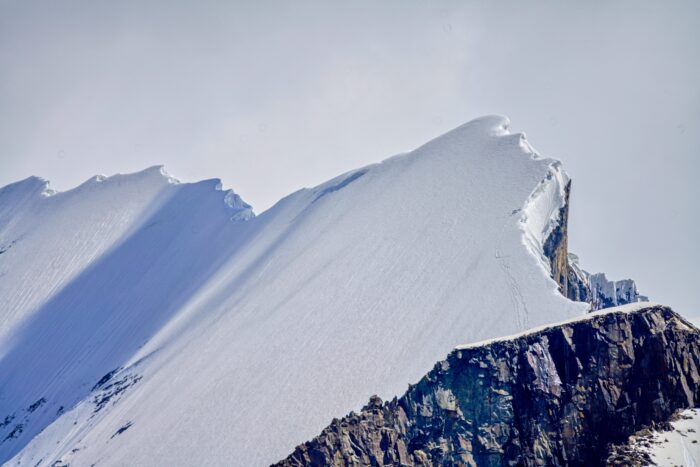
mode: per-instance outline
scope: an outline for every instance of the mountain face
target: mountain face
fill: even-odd
[[[578,257],[568,251],[568,222],[569,200],[571,188],[570,179],[564,186],[563,203],[559,211],[556,223],[542,245],[544,255],[549,261],[551,276],[559,285],[559,292],[570,300],[589,303],[592,311],[633,303],[649,301],[647,297],[639,294],[634,281],[630,279],[619,281],[609,281],[603,273],[591,274],[579,267]]]
[[[478,466],[527,465],[604,465],[609,459],[609,443],[621,443],[644,426],[667,421],[676,410],[694,407],[700,402],[700,331],[669,309],[661,306],[630,305],[590,315],[586,318],[517,336],[457,348],[400,398],[386,403],[375,397],[361,411],[333,421],[319,436],[300,446],[279,466],[333,465],[379,466],[384,465],[455,465]],[[618,455],[609,460],[630,466],[630,458]]]
[[[541,157],[521,134],[511,134],[505,117],[485,117],[466,124],[408,153],[344,174],[321,185],[293,193],[259,216],[233,191],[223,191],[218,180],[180,184],[157,166],[136,174],[93,178],[71,191],[54,193],[45,181],[34,177],[0,188],[0,462],[23,465],[260,465],[277,461],[320,431],[333,417],[359,407],[374,393],[386,399],[401,393],[456,346],[580,316],[589,311],[593,290],[612,294],[569,262],[566,243],[569,179],[558,161]]]

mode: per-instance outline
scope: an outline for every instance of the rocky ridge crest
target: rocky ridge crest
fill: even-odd
[[[416,466],[448,465],[481,466],[523,465],[602,465],[608,457],[611,444],[624,443],[627,437],[646,426],[666,421],[676,410],[697,406],[700,399],[700,331],[669,308],[655,305],[642,307],[638,304],[590,314],[584,319],[529,332],[518,336],[457,348],[400,398],[384,403],[376,396],[360,411],[335,420],[314,439],[299,446],[278,466],[334,465],[367,466],[395,465]]]

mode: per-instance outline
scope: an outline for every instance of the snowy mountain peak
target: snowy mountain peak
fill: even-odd
[[[493,114],[495,115],[488,115],[476,118],[458,127],[454,131],[463,131],[467,129],[471,131],[476,131],[495,136],[510,134],[510,127],[511,123],[509,118],[506,116]]]
[[[5,186],[0,189],[0,195],[9,202],[17,202],[21,199],[42,194],[46,196],[53,194],[54,192],[50,187],[49,181],[37,176],[31,176],[24,179]]]
[[[446,151],[449,153],[455,151],[467,156],[476,157],[492,157],[503,152],[494,150],[489,152],[473,151],[477,146],[496,142],[500,145],[518,143],[520,136],[515,136],[510,133],[510,120],[505,116],[491,115],[475,119],[461,125],[436,138],[431,140],[415,150],[413,154],[429,154]]]
[[[490,115],[468,123],[408,153],[347,173],[314,188],[295,191],[259,216],[233,191],[223,191],[219,179],[177,184],[157,166],[135,174],[108,177],[47,198],[32,198],[19,209],[9,208],[7,187],[0,192],[0,246],[7,245],[0,257],[0,375],[13,375],[0,381],[0,461],[50,465],[55,461],[74,464],[124,465],[183,464],[245,465],[271,463],[320,430],[333,416],[361,406],[372,393],[388,399],[402,392],[457,344],[520,332],[529,328],[582,315],[589,307],[563,297],[543,247],[564,222],[568,180],[558,161],[540,157],[522,134],[511,135],[507,118]],[[562,236],[552,249],[567,255]]]
[[[138,182],[150,183],[162,185],[163,183],[174,184],[179,184],[180,181],[168,174],[163,165],[155,165],[136,172],[123,174],[116,174],[109,176],[101,174],[96,175],[90,178],[75,188],[66,191],[71,192],[77,190],[84,190],[102,183],[113,183],[126,184]]]

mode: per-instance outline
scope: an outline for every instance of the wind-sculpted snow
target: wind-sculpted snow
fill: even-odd
[[[273,462],[316,433],[336,414],[359,408],[373,393],[387,399],[401,393],[457,344],[505,335],[583,314],[588,308],[562,297],[535,247],[542,244],[563,201],[557,199],[566,176],[556,161],[538,156],[521,135],[510,135],[503,117],[485,117],[464,125],[407,154],[343,175],[322,185],[293,193],[256,218],[244,202],[216,189],[216,181],[177,185],[156,170],[90,182],[69,192],[45,196],[35,180],[22,182],[34,187],[21,197],[15,184],[0,191],[0,246],[11,245],[0,257],[0,303],[7,304],[0,316],[0,419],[16,417],[0,431],[0,459],[30,465],[70,460],[72,465],[258,465]],[[134,368],[138,379],[96,413],[87,406],[98,396],[94,385],[113,370]],[[1,441],[19,422],[24,426],[20,435]],[[43,397],[47,401],[29,415],[25,409]]]
[[[187,298],[205,282],[222,254],[226,255],[232,235],[222,236],[220,230],[237,231],[237,225],[229,221],[229,212],[239,212],[223,203],[225,193],[212,189],[218,181],[207,181],[194,184],[176,184],[154,168],[134,175],[92,179],[74,190],[45,197],[47,185],[32,178],[5,188],[0,195],[2,241],[12,245],[0,258],[0,290],[2,307],[0,315],[0,418],[13,417],[17,420],[4,430],[23,424],[22,434],[9,439],[0,431],[0,451],[5,459],[56,418],[57,414],[89,395],[91,385],[109,368],[120,365],[129,358],[181,309]],[[32,402],[41,399],[47,401],[41,410],[27,410]]]

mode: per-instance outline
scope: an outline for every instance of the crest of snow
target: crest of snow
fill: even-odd
[[[538,258],[540,265],[547,273],[551,275],[550,261],[544,256],[544,243],[560,222],[560,210],[564,207],[566,200],[565,188],[570,179],[563,169],[559,161],[551,161],[545,177],[532,192],[522,211],[521,218],[521,224],[523,231],[523,241],[533,256]],[[536,152],[532,150],[533,157],[539,158]]]
[[[231,220],[248,220],[255,216],[251,206],[242,200],[242,198],[232,190],[225,190],[224,203],[233,211],[231,215]],[[220,182],[217,186],[217,190],[222,190],[222,186]]]
[[[216,190],[217,181],[173,185],[160,174],[115,177],[48,198],[29,197],[25,207],[0,212],[0,244],[16,242],[0,256],[0,303],[9,303],[0,313],[0,374],[13,376],[0,379],[0,423],[5,415],[18,417],[0,431],[1,440],[22,420],[23,432],[0,445],[0,461],[49,465],[70,455],[71,464],[128,465],[180,464],[254,465],[274,462],[322,429],[332,418],[358,408],[374,393],[386,399],[401,393],[459,343],[491,338],[582,315],[588,307],[564,299],[542,265],[541,252],[536,250],[563,201],[557,198],[565,178],[556,161],[537,156],[522,135],[509,133],[507,118],[492,116],[471,121],[409,153],[345,174],[320,186],[297,191],[247,222],[231,222],[232,211],[249,209],[234,195]],[[95,396],[91,389],[103,376],[119,368],[129,368],[139,360],[142,379],[88,423],[69,409],[82,407]],[[42,397],[47,401],[30,413],[26,410]]]
[[[570,319],[558,322],[535,327],[519,333],[483,340],[477,342],[464,344],[456,346],[454,350],[461,350],[485,346],[498,342],[503,342],[518,339],[530,335],[539,333],[546,330],[573,323],[584,322],[603,315],[614,314],[634,313],[647,308],[662,306],[653,302],[638,302],[614,307],[612,307],[592,312]]]

